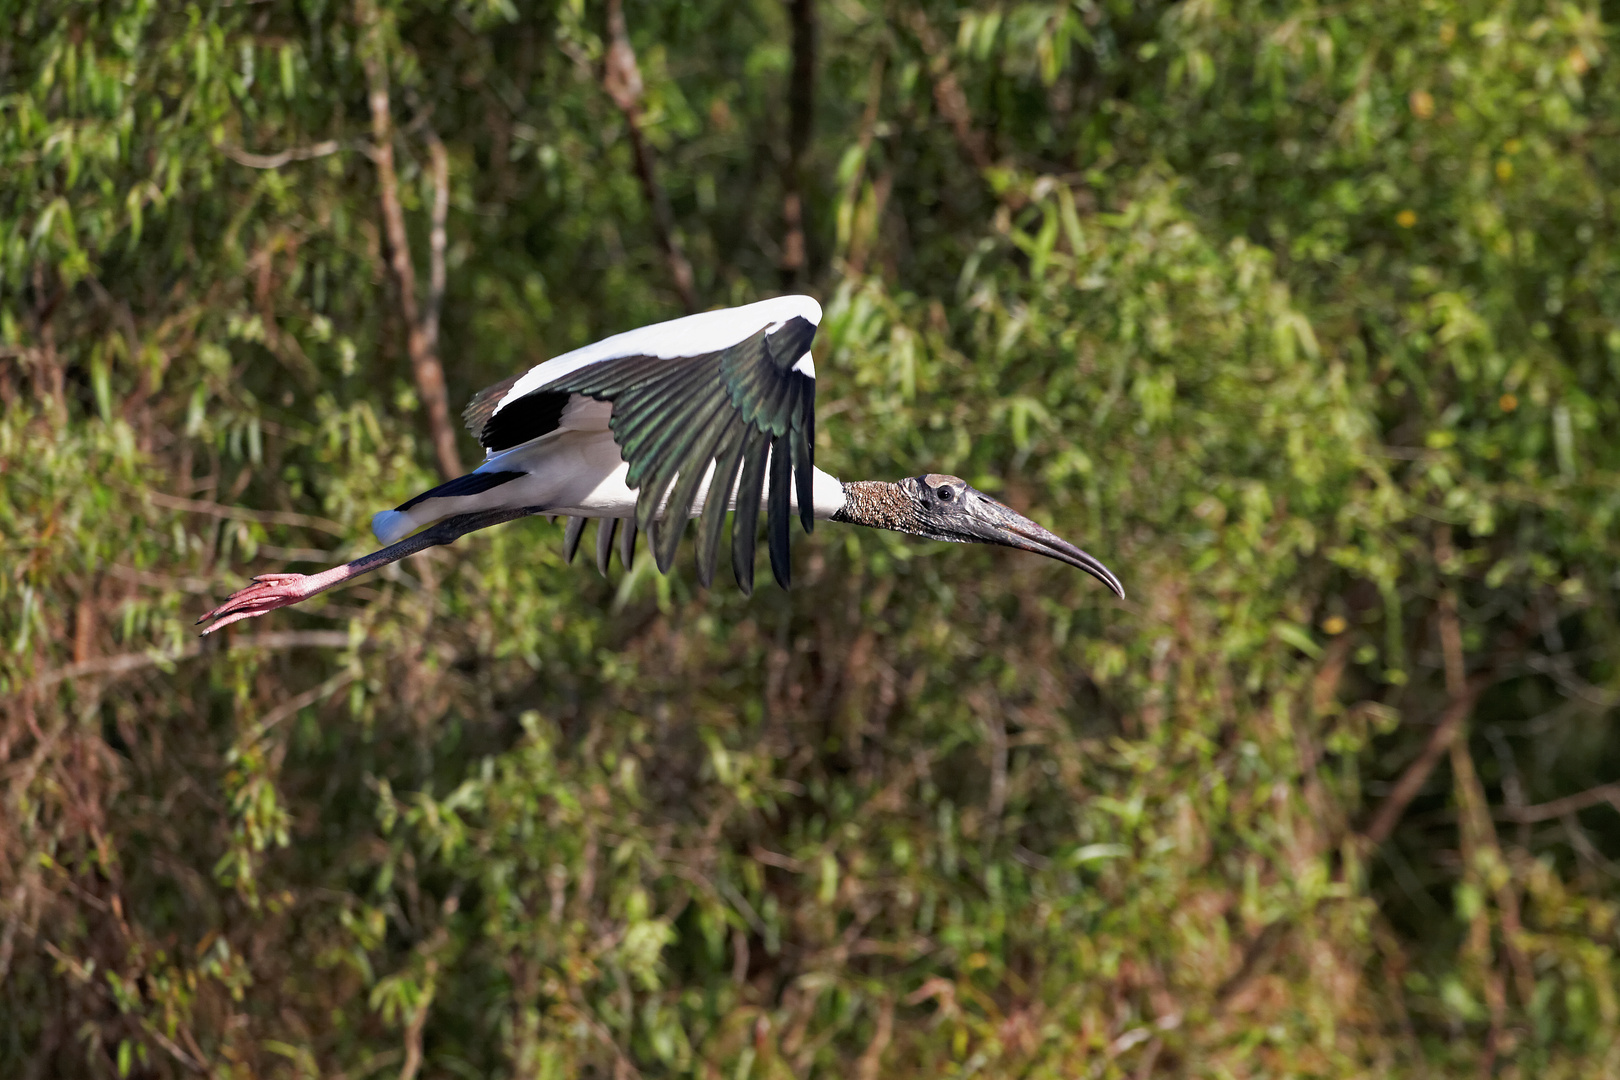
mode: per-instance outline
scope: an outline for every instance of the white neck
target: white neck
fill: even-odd
[[[834,477],[816,467],[813,471],[813,484],[812,497],[814,517],[819,520],[829,520],[846,507],[847,499],[843,483]],[[798,510],[796,492],[791,498],[794,511]]]

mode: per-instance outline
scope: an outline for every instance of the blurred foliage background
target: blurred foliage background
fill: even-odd
[[[0,1074],[12,1077],[716,1077],[1591,1076],[1620,1074],[1617,514],[1620,510],[1620,101],[1612,4],[1481,0],[1088,0],[959,6],[934,0],[87,2],[0,0],[0,857]],[[1129,602],[1047,560],[827,526],[796,542],[796,589],[699,590],[687,558],[667,580],[642,563],[611,581],[560,561],[560,526],[533,519],[474,536],[314,602],[198,641],[191,622],[255,571],[317,568],[371,549],[367,522],[476,450],[432,417],[490,381],[611,331],[793,289],[822,299],[820,465],[851,480],[954,471],[1080,542],[1121,574]]]

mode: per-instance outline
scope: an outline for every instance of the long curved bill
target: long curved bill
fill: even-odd
[[[1100,561],[1086,552],[1002,504],[981,494],[981,501],[972,516],[972,539],[1015,548],[1052,558],[1082,570],[1107,586],[1121,599],[1125,598],[1124,588],[1114,574]]]

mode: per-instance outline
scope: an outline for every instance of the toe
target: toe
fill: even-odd
[[[253,583],[229,596],[226,601],[199,619],[199,623],[213,621],[202,633],[207,634],[238,621],[266,613],[272,610],[299,602],[308,595],[308,590],[301,587],[307,575],[295,574],[263,574],[253,579]]]

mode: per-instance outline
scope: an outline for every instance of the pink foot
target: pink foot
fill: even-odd
[[[318,579],[323,575],[312,576],[294,573],[261,574],[253,578],[253,584],[233,594],[221,605],[202,616],[197,623],[216,620],[200,632],[205,635],[238,621],[254,617],[278,608],[295,604],[330,586]]]

